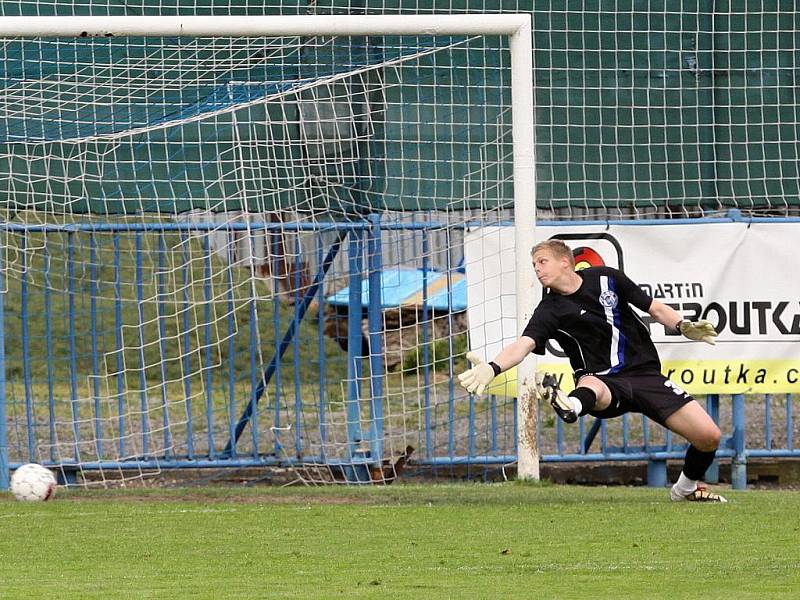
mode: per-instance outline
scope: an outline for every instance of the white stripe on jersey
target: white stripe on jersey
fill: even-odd
[[[577,347],[580,354],[581,360],[583,364],[583,368],[586,369],[587,365],[580,343],[577,339],[566,331],[562,329],[558,329],[557,331],[572,339]]]
[[[612,334],[610,352],[609,358],[610,362],[610,368],[597,374],[606,374],[619,365],[619,344],[620,332],[614,322],[614,308],[603,305],[604,310],[607,322],[611,325]],[[608,282],[608,276],[600,276],[600,282],[601,294],[609,291]]]

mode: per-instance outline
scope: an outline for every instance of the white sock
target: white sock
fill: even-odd
[[[678,480],[675,485],[676,489],[683,495],[688,495],[695,491],[697,487],[697,480],[693,480],[686,477],[682,471]]]
[[[580,415],[583,408],[580,400],[572,396],[566,396],[571,405],[576,415]]]

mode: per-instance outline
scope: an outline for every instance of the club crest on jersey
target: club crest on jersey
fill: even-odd
[[[618,303],[618,296],[614,291],[608,290],[602,293],[599,297],[599,301],[601,305],[607,308],[615,308]]]

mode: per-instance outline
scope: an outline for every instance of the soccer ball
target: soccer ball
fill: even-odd
[[[11,478],[11,490],[16,499],[22,501],[43,501],[50,500],[54,496],[57,484],[55,477],[51,471],[41,465],[33,463],[23,465],[15,470]]]

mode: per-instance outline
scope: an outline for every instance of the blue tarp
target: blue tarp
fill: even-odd
[[[423,284],[427,279],[427,292],[428,296],[426,304],[430,309],[441,310],[464,311],[467,307],[467,286],[464,274],[456,272],[451,274],[451,287],[448,295],[447,274],[436,271],[426,271],[415,269],[383,270],[381,274],[382,290],[382,309],[395,308],[405,305],[409,307],[421,307],[423,298]],[[349,302],[349,287],[345,287],[326,299],[329,304],[336,306],[347,306]],[[361,303],[363,309],[369,306],[369,283],[366,273],[361,286]]]

